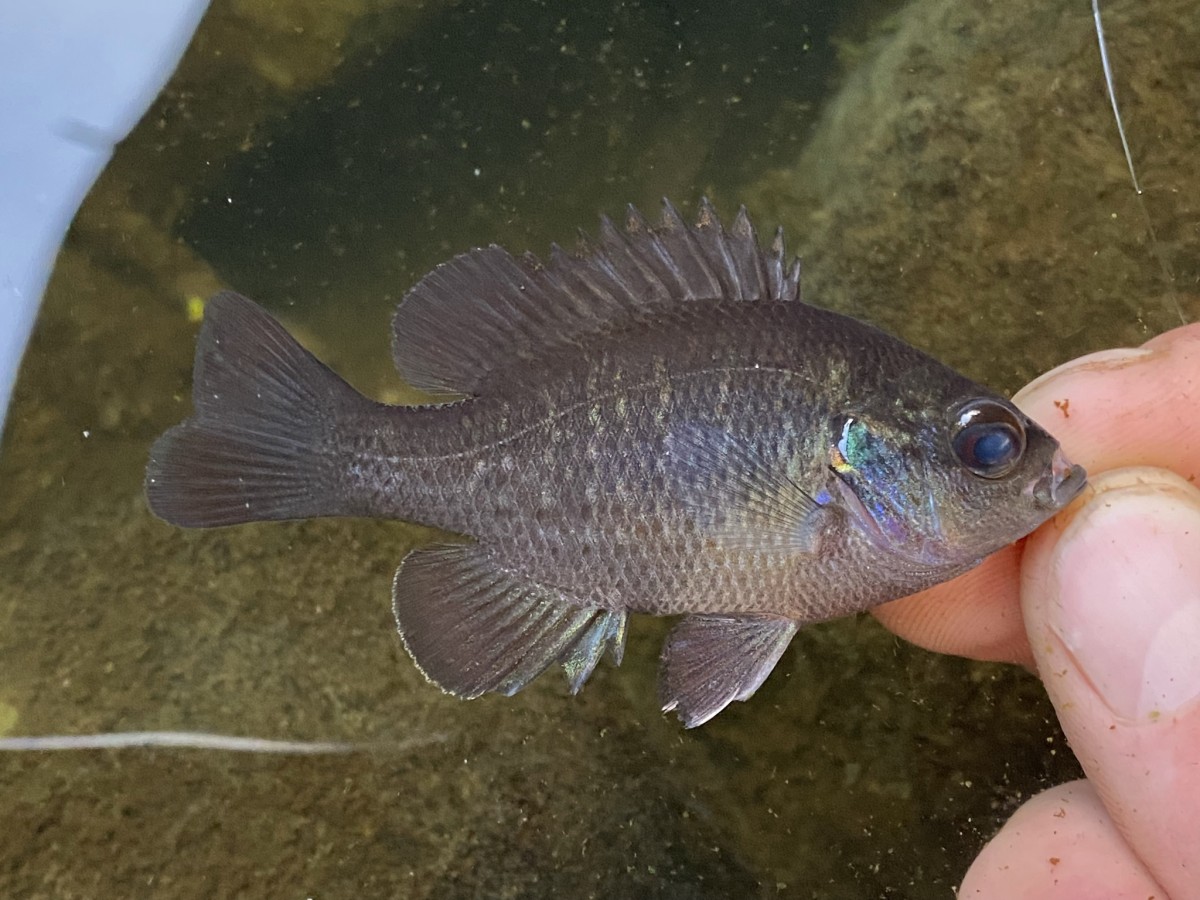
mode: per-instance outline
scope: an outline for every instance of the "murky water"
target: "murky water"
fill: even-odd
[[[1079,774],[1035,679],[1010,669],[933,656],[898,642],[868,618],[808,629],[758,695],[691,733],[656,712],[654,676],[663,623],[637,620],[623,667],[604,667],[575,699],[550,675],[516,697],[457,702],[428,687],[399,648],[388,608],[389,575],[418,531],[390,523],[324,521],[183,534],[150,519],[141,497],[142,468],[152,438],[187,413],[194,331],[188,303],[225,283],[264,301],[358,386],[381,397],[409,397],[390,372],[387,319],[397,299],[434,262],[490,240],[539,253],[627,203],[712,196],[727,216],[744,200],[763,230],[782,222],[806,263],[806,298],[878,321],[975,376],[1007,389],[1080,352],[1140,340],[1198,312],[1200,8],[1184,0],[1109,3],[1106,21],[1123,107],[1146,191],[1142,210],[1131,188],[1104,90],[1089,10],[1077,2],[758,3],[750,12],[726,3],[236,3],[217,0],[177,75],[93,191],[63,251],[18,386],[0,454],[0,729],[10,735],[174,729],[285,739],[375,742],[367,753],[301,758],[173,749],[11,754],[0,759],[5,825],[0,842],[0,894],[17,897],[946,897],[981,844],[1029,793]]]

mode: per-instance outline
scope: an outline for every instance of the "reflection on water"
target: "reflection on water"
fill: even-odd
[[[1196,315],[1195,79],[1200,12],[1182,0],[1105,7],[1118,85],[1158,244],[1152,248],[1119,151],[1086,7],[1062,0],[996,8],[949,2],[763,3],[734,16],[728,4],[362,4],[368,13],[297,0],[287,6],[215,3],[172,85],[120,152],[80,215],[56,272],[16,395],[0,463],[0,728],[12,734],[181,729],[275,738],[394,742],[390,751],[300,759],[172,749],[5,756],[4,894],[8,896],[650,896],[944,897],[981,843],[1027,794],[1077,773],[1035,681],[1011,670],[936,657],[899,643],[866,618],[807,630],[756,697],[686,734],[654,708],[654,672],[663,623],[638,620],[621,670],[604,665],[578,698],[551,675],[516,697],[460,703],[430,689],[399,650],[388,609],[388,578],[416,530],[389,523],[321,521],[185,535],[149,519],[140,496],[141,469],[151,440],[186,414],[194,333],[186,301],[226,281],[277,309],[364,389],[401,396],[389,372],[386,319],[397,298],[429,266],[470,245],[496,240],[538,253],[626,203],[713,195],[725,216],[744,198],[764,229],[781,221],[805,257],[807,298],[878,320],[975,376],[1009,389],[1064,358],[1173,325],[1159,252],[1186,313]]]

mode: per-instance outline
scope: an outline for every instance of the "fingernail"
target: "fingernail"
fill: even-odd
[[[1045,383],[1056,383],[1066,374],[1078,371],[1109,371],[1123,368],[1156,355],[1156,350],[1140,347],[1138,348],[1116,348],[1095,352],[1070,361],[1042,374],[1019,390],[1014,396],[1014,402],[1020,403],[1039,391]]]
[[[1077,514],[1059,542],[1055,563],[1060,592],[1057,604],[1050,608],[1050,625],[1094,688],[1115,714],[1129,720],[1152,721],[1175,712],[1200,696],[1200,545],[1200,491],[1180,480],[1178,484],[1136,484],[1099,491]]]

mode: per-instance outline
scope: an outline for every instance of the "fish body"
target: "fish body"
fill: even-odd
[[[1003,399],[905,343],[858,321],[800,301],[798,265],[785,269],[782,238],[763,251],[743,210],[727,231],[704,202],[698,223],[689,226],[671,206],[654,228],[631,209],[624,230],[604,219],[599,242],[571,255],[556,248],[547,263],[489,247],[459,256],[426,276],[398,306],[393,352],[402,376],[440,401],[423,407],[390,407],[365,399],[303,349],[264,310],[230,293],[211,300],[198,344],[193,418],[165,434],[153,449],[146,482],[150,508],[167,521],[196,527],[325,515],[373,516],[421,522],[471,539],[417,549],[402,563],[394,584],[394,610],[405,645],[430,680],[460,697],[517,690],[550,665],[561,663],[577,691],[607,647],[619,662],[628,613],[685,614],[663,650],[662,700],[692,726],[756,690],[800,626],[869,608],[953,577],[1037,526],[1079,492],[1085,475],[1065,460],[1053,438]]]

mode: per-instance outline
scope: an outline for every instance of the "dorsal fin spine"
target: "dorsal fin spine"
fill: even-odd
[[[665,231],[670,232],[675,232],[679,231],[686,232],[689,230],[685,221],[677,208],[673,205],[669,199],[664,197],[662,201],[663,212],[661,228]]]
[[[668,296],[677,291],[680,300],[686,302],[694,301],[696,296],[691,286],[687,283],[686,278],[676,262],[672,258],[661,236],[654,229],[645,233],[645,239],[649,249],[653,250],[653,257],[661,266],[659,276],[667,290]]]
[[[701,242],[709,245],[706,249],[710,254],[715,253],[718,257],[721,265],[714,267],[714,273],[719,282],[724,293],[733,299],[739,301],[756,298],[747,296],[741,276],[726,233],[706,199],[701,205],[701,213],[695,230]]]
[[[685,261],[692,263],[707,284],[702,285],[702,290],[697,299],[712,299],[722,296],[722,282],[706,258],[705,248],[701,244],[698,238],[698,228],[689,228],[676,208],[664,197],[664,226],[668,220],[671,222],[670,233],[672,237],[678,237],[682,242],[686,254]]]
[[[608,219],[601,220],[598,240],[581,239],[582,254],[571,253],[554,244],[545,262],[530,254],[515,258],[496,245],[464,254],[436,268],[405,296],[394,319],[393,353],[399,370],[414,386],[448,399],[481,394],[493,373],[502,370],[519,379],[518,361],[536,359],[555,347],[584,344],[588,337],[638,319],[695,302],[788,301],[799,296],[799,269],[795,264],[785,268],[782,232],[777,232],[769,250],[762,248],[743,207],[726,230],[710,203],[702,200],[696,225],[686,224],[675,207],[665,200],[662,223],[652,228],[633,206],[627,210],[624,230]]]
[[[697,227],[702,228],[715,226],[716,230],[723,230],[719,217],[718,217],[712,204],[708,197],[702,197],[699,204],[699,210],[697,222]]]
[[[771,299],[769,287],[769,278],[765,269],[758,243],[757,234],[749,218],[746,207],[741,205],[729,231],[737,239],[741,241],[740,248],[749,251],[748,258],[743,257],[738,263],[742,267],[743,283],[753,282],[752,298],[758,300]]]
[[[648,222],[637,208],[631,204],[627,204],[626,209],[626,230],[631,235],[636,235],[651,231]]]
[[[771,299],[776,300],[783,299],[786,289],[786,276],[784,270],[784,259],[785,249],[783,231],[780,226],[776,231],[772,242],[770,255],[766,261],[771,294]]]
[[[663,302],[671,294],[668,286],[650,264],[633,251],[629,237],[614,230],[612,240],[608,242],[609,251],[619,254],[619,258],[630,265],[637,271],[644,283],[641,287],[646,293],[648,301]]]
[[[798,300],[800,295],[801,262],[797,257],[792,263],[788,275],[787,282],[788,292],[779,298],[783,300]]]

